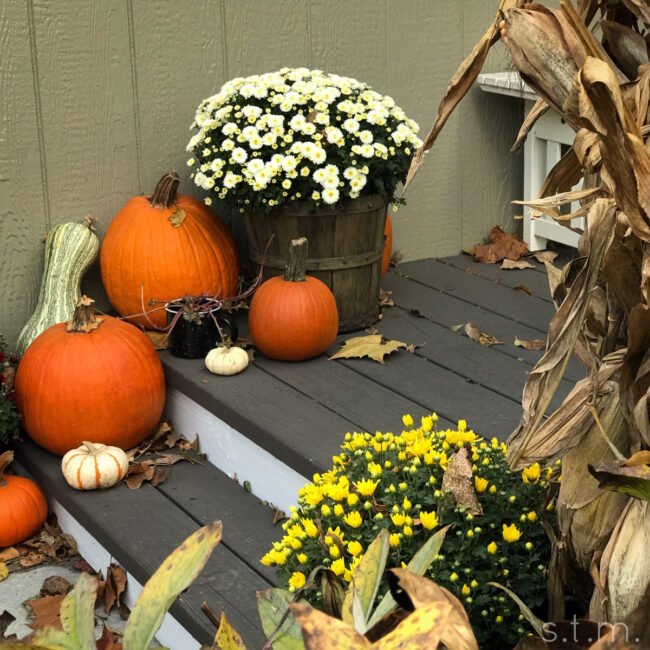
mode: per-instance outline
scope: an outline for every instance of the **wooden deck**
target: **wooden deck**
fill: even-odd
[[[383,287],[391,292],[396,306],[387,308],[376,327],[385,337],[422,345],[412,354],[401,350],[388,357],[385,367],[371,360],[328,360],[327,355],[302,363],[280,363],[257,354],[254,364],[242,374],[229,378],[210,375],[200,361],[186,361],[162,353],[169,388],[168,411],[177,429],[191,439],[197,431],[210,463],[203,465],[175,464],[163,485],[132,490],[122,486],[102,492],[79,493],[66,486],[59,472],[59,459],[29,443],[18,453],[21,466],[41,483],[68,530],[87,541],[79,543],[89,562],[98,569],[109,557],[124,567],[135,585],[131,600],[163,558],[198,526],[220,518],[224,525],[224,539],[196,583],[181,596],[170,612],[169,630],[158,637],[173,648],[189,649],[194,642],[177,641],[180,629],[198,644],[210,641],[214,629],[199,609],[204,600],[219,612],[223,608],[250,648],[261,648],[263,636],[257,615],[254,591],[275,585],[274,573],[261,565],[258,560],[282,531],[272,524],[273,512],[262,500],[286,508],[295,498],[297,488],[315,472],[328,469],[346,431],[401,431],[401,416],[408,412],[415,418],[436,410],[442,426],[451,426],[462,418],[480,434],[505,440],[519,422],[521,392],[527,373],[541,354],[515,346],[513,340],[543,338],[554,311],[543,266],[521,271],[502,271],[496,266],[480,265],[467,256],[404,263],[384,278]],[[504,343],[489,348],[472,341],[452,326],[471,321]],[[583,375],[581,364],[572,360],[553,407]],[[516,289],[524,285],[533,296]],[[339,350],[338,340],[328,353]],[[251,493],[241,486],[247,480]]]

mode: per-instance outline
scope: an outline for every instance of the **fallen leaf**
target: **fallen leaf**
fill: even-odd
[[[366,356],[385,365],[384,357],[389,354],[400,348],[406,348],[407,344],[394,340],[388,340],[384,343],[380,334],[349,338],[345,341],[341,350],[332,356],[330,360],[338,358],[362,358]]]
[[[169,349],[169,336],[167,332],[146,331],[145,333],[148,337],[152,343],[155,349],[160,350]]]
[[[154,460],[155,465],[162,466],[169,466],[173,465],[178,462],[186,460],[186,455],[171,453],[161,455]]]
[[[370,326],[364,330],[367,334],[372,335],[377,334],[378,332],[377,328],[373,326]]]
[[[38,565],[42,563],[47,559],[46,555],[42,553],[31,552],[21,558],[20,561],[21,566],[25,567],[29,567]]]
[[[490,233],[490,243],[482,245],[475,246],[475,259],[480,262],[489,264],[498,262],[506,258],[515,261],[519,260],[528,250],[526,243],[518,240],[504,231],[499,226],[495,226]]]
[[[96,642],[96,650],[123,650],[123,644],[115,634],[106,626],[103,629],[102,635]]]
[[[0,615],[0,640],[8,640],[8,637],[4,636],[6,631],[13,621],[15,621],[15,617],[10,612],[5,610]],[[10,636],[14,639],[14,634]]]
[[[470,339],[487,347],[494,345],[503,344],[503,341],[498,340],[495,336],[483,332],[479,326],[473,323],[468,323],[463,327],[466,334]]]
[[[390,306],[394,306],[394,302],[392,299],[392,291],[387,291],[380,288],[379,302],[379,306],[382,307]]]
[[[66,595],[69,590],[72,586],[71,583],[61,576],[48,576],[43,583],[40,592],[42,596]]]
[[[393,268],[399,265],[403,258],[403,254],[398,250],[394,250],[392,254],[389,264],[389,268]]]
[[[168,216],[168,218],[174,228],[179,227],[183,223],[187,216],[187,215],[184,209],[179,207],[179,208]]]
[[[274,512],[273,523],[274,525],[283,520],[283,519],[287,519],[286,513],[282,510],[276,507],[273,508]]]
[[[95,571],[89,563],[84,560],[78,560],[73,563],[73,567],[78,570],[94,575]]]
[[[144,481],[151,481],[154,474],[154,467],[152,463],[148,462],[140,462],[130,466],[128,472],[127,477],[125,482],[130,489],[139,489]]]
[[[467,325],[466,323],[462,323],[460,324],[451,326],[450,329],[455,332],[457,332],[463,328]]]
[[[205,384],[209,383],[207,379],[201,379],[201,382]]]
[[[166,480],[167,476],[166,471],[161,468],[157,466],[154,469],[153,475],[150,482],[152,486],[155,487],[161,484]]]
[[[535,295],[533,293],[527,286],[523,285],[518,285],[513,288],[516,290],[531,296]]]
[[[540,339],[526,340],[521,340],[515,337],[514,344],[516,346],[521,347],[527,350],[533,350],[535,351],[544,349],[546,344],[544,340]]]
[[[197,433],[194,440],[191,444],[185,438],[179,442],[179,447],[184,450],[191,450],[195,452],[195,453],[199,453],[199,438]]]
[[[0,562],[0,581],[2,581],[7,578],[9,574],[9,570],[4,562]]]
[[[443,493],[446,489],[450,491],[450,496],[454,504],[465,506],[471,514],[482,514],[482,509],[475,491],[473,476],[472,464],[466,447],[462,447],[453,455],[443,476],[442,487]]]
[[[15,547],[8,547],[0,551],[0,562],[5,562],[16,558],[21,555]]]
[[[558,255],[558,252],[550,251],[540,251],[531,254],[538,262],[542,263],[549,262],[549,263],[553,262]]]
[[[416,349],[423,347],[427,344],[425,343],[421,344],[413,344],[407,345],[406,350],[408,352],[412,354],[414,353]]]
[[[54,627],[55,629],[62,630],[60,615],[60,607],[65,595],[62,594],[54,596],[48,596],[38,599],[25,601],[32,609],[34,613],[34,621],[28,625],[33,629],[41,629],[47,627]]]
[[[103,595],[105,612],[108,614],[115,603],[119,609],[121,603],[120,599],[125,590],[126,586],[127,578],[125,570],[113,564],[108,566]]]
[[[222,612],[221,618],[218,630],[214,640],[214,647],[220,650],[247,650],[241,637],[235,629],[230,624],[226,617],[225,612]]]
[[[500,268],[506,270],[522,269],[535,268],[532,264],[523,259],[515,260],[508,259],[504,259]]]
[[[474,256],[475,256],[476,252],[475,247],[473,247],[469,249],[463,249],[462,252],[463,253],[467,255]]]

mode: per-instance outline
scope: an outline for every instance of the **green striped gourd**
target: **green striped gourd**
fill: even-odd
[[[56,225],[50,231],[45,242],[45,262],[38,302],[34,312],[20,333],[15,352],[21,356],[33,340],[40,334],[54,324],[70,320],[76,305],[81,297],[80,285],[82,276],[97,257],[99,250],[99,240],[92,230],[93,217],[87,216],[83,222],[69,222]]]

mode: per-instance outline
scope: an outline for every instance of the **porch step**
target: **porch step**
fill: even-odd
[[[70,487],[62,477],[59,458],[27,440],[16,451],[17,468],[38,482],[50,500],[51,509],[58,515],[62,528],[76,538],[82,554],[95,570],[105,571],[110,560],[127,570],[130,584],[127,604],[132,606],[141,588],[169,553],[199,527],[218,519],[223,522],[223,537],[200,576],[175,602],[166,618],[159,640],[174,650],[191,650],[212,641],[216,630],[201,611],[201,605],[205,600],[218,614],[223,610],[250,648],[261,647],[264,641],[256,606],[255,591],[276,586],[274,572],[260,564],[259,560],[281,533],[279,527],[273,525],[273,511],[209,463],[201,464],[178,463],[170,468],[167,480],[156,488],[146,483],[138,490],[130,490],[123,484],[109,490],[77,491]]]

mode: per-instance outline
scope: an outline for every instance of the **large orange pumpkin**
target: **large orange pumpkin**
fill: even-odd
[[[319,279],[305,275],[305,264],[307,256],[307,241],[304,237],[292,241],[285,275],[270,278],[258,288],[251,302],[249,313],[249,330],[253,342],[262,353],[271,358],[288,361],[299,361],[322,354],[335,340],[338,329],[338,312],[334,296],[329,288]]]
[[[389,267],[392,254],[393,235],[392,222],[389,214],[387,214],[384,234],[385,238],[385,243],[382,261],[382,277],[385,275]]]
[[[101,268],[102,280],[112,304],[121,315],[130,316],[150,310],[149,301],[169,301],[187,295],[200,295],[206,293],[223,297],[234,297],[239,273],[238,255],[232,234],[218,216],[203,203],[189,196],[177,194],[179,179],[177,173],[169,173],[162,178],[151,197],[134,197],[126,203],[110,224],[101,248]],[[163,327],[166,323],[165,310],[159,309],[148,316],[156,326]],[[129,321],[147,327],[151,326],[144,316],[135,316]]]
[[[112,317],[96,318],[92,309],[92,301],[84,296],[76,308],[72,321],[54,325],[37,337],[27,349],[17,370],[15,386],[18,407],[25,430],[36,443],[59,455],[81,445],[85,440],[128,449],[141,441],[154,431],[159,422],[165,399],[165,380],[161,362],[153,346],[146,335],[134,326]]]
[[[8,451],[0,455],[0,548],[8,547],[21,542],[35,534],[42,526],[47,516],[48,509],[46,500],[42,492],[34,482],[26,478],[5,474],[6,469],[13,459],[13,452]]]

